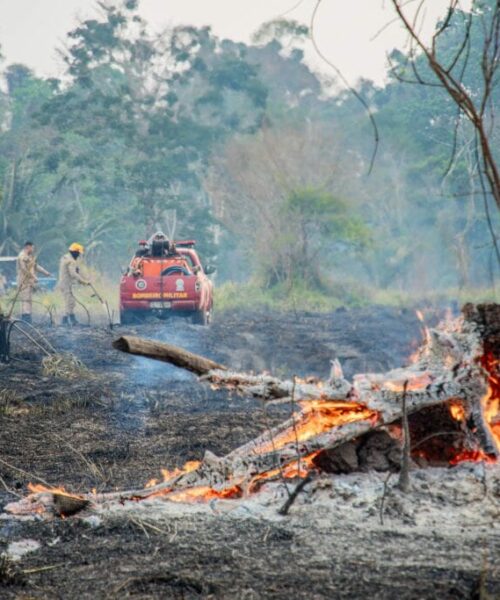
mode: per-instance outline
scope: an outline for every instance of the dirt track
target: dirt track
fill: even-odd
[[[43,330],[58,351],[72,351],[93,371],[90,380],[70,382],[41,375],[39,351],[13,338],[14,356],[21,360],[1,367],[0,446],[0,503],[13,499],[3,486],[23,494],[34,475],[52,484],[63,484],[73,491],[133,487],[159,475],[161,467],[175,467],[190,459],[200,459],[207,448],[220,456],[263,431],[266,425],[284,417],[277,408],[265,415],[260,403],[200,385],[193,376],[163,364],[120,354],[110,348],[113,337],[128,331],[181,345],[238,369],[270,370],[279,375],[328,376],[330,358],[340,358],[348,377],[360,371],[382,371],[401,364],[419,338],[419,324],[412,312],[375,308],[321,315],[280,315],[268,313],[228,314],[206,329],[181,322],[148,325],[140,329],[120,328],[112,333],[103,329]],[[108,521],[95,528],[74,519],[47,523],[0,521],[0,553],[10,542],[30,537],[42,543],[42,548],[0,569],[0,597],[72,598],[77,597],[194,598],[210,596],[216,598],[350,598],[370,595],[376,598],[480,598],[478,589],[500,592],[498,574],[490,572],[481,580],[481,561],[449,560],[448,569],[442,557],[453,553],[453,543],[437,534],[408,544],[391,527],[370,533],[358,553],[345,549],[363,538],[362,522],[356,532],[339,525],[324,554],[311,551],[305,529],[291,519],[279,522],[194,517],[172,521],[160,532],[126,521]],[[386,561],[378,561],[380,548],[389,554]],[[422,561],[410,560],[414,552],[422,554]],[[32,574],[22,570],[52,567]]]

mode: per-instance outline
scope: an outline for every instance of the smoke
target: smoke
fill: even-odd
[[[157,320],[152,323],[137,329],[137,335],[178,346],[197,354],[208,354],[207,345],[203,327],[193,325],[183,318],[176,318],[165,321]],[[168,385],[174,382],[193,382],[197,377],[185,370],[166,363],[132,355],[133,365],[133,370],[127,374],[135,385],[147,388],[151,386]]]

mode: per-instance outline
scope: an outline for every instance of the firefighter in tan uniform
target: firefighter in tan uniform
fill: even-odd
[[[32,300],[33,292],[37,282],[37,271],[47,276],[51,274],[38,264],[34,252],[34,244],[28,240],[24,245],[23,249],[19,254],[17,258],[17,282],[19,298],[21,301],[21,317],[25,322],[32,323]]]
[[[78,262],[79,258],[84,254],[84,247],[78,243],[74,243],[69,246],[68,252],[60,259],[58,288],[63,295],[65,307],[65,313],[62,320],[62,325],[76,325],[77,323],[74,313],[76,302],[73,292],[73,284],[78,283],[89,286],[91,282],[80,274]]]

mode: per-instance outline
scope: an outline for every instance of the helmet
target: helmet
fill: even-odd
[[[84,254],[84,248],[81,244],[77,243],[72,243],[69,247],[69,251],[72,252],[79,252],[80,254]]]

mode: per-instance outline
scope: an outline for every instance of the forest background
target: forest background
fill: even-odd
[[[139,14],[137,0],[125,0],[117,4],[102,2],[99,18],[89,19],[70,31],[62,53],[67,70],[60,79],[40,78],[25,65],[0,63],[3,84],[0,93],[0,255],[15,255],[26,238],[36,241],[42,265],[56,271],[58,259],[72,240],[86,245],[86,262],[116,285],[139,240],[176,221],[176,238],[195,238],[205,261],[218,267],[219,306],[267,304],[326,309],[343,304],[413,302],[417,299],[442,297],[452,301],[497,296],[495,283],[500,275],[487,218],[498,233],[500,219],[493,201],[481,193],[473,131],[465,119],[457,121],[457,107],[440,87],[404,84],[412,57],[399,50],[392,51],[385,85],[359,79],[355,87],[376,120],[379,136],[375,162],[371,165],[375,142],[371,122],[358,98],[333,77],[312,71],[304,59],[304,48],[311,43],[309,27],[286,18],[264,24],[249,44],[218,38],[207,28],[180,26],[154,34]],[[496,2],[476,2],[468,60],[461,77],[467,88],[480,94],[480,62],[484,39],[480,13]],[[452,57],[463,40],[468,14],[457,11],[441,40],[441,52]],[[490,133],[493,148],[498,148],[498,125],[492,120]],[[492,114],[500,99],[497,86],[491,96]],[[418,70],[433,78],[423,57]]]

